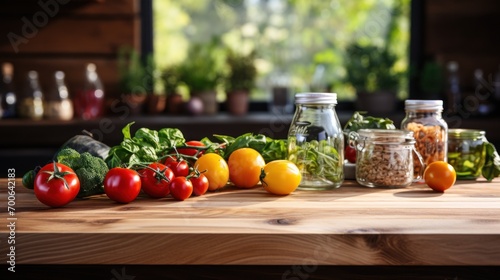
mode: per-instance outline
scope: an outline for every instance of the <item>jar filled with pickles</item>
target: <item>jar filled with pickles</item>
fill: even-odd
[[[450,129],[448,132],[448,162],[456,169],[457,179],[468,180],[473,180],[481,176],[482,170],[485,163],[486,153],[485,145],[486,141],[485,135],[485,131],[470,129]]]

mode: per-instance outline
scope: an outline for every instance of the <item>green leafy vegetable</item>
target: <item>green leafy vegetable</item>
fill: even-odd
[[[297,139],[291,136],[289,146],[291,147],[288,159],[296,164],[300,170],[305,170],[309,174],[318,178],[325,179],[334,182],[340,182],[343,178],[343,164],[336,149],[326,140],[305,142],[299,145],[297,143]]]
[[[356,111],[351,118],[346,124],[344,128],[344,132],[357,131],[360,129],[395,129],[393,121],[387,118],[380,118],[369,116],[364,116],[365,112],[360,112]]]
[[[482,176],[488,180],[489,181],[491,181],[496,177],[500,176],[500,157],[494,145],[488,142],[486,144],[485,142],[486,154],[485,163],[482,169]]]
[[[220,135],[214,135],[215,138],[223,142],[226,146],[223,152],[223,157],[227,160],[232,152],[238,149],[247,147],[252,148],[258,151],[263,157],[266,162],[279,159],[286,159],[287,155],[286,140],[276,139],[269,138],[262,134],[258,134],[246,133],[235,138],[230,136]]]
[[[125,126],[122,130],[124,138],[120,145],[115,146],[110,149],[108,156],[105,161],[109,168],[126,165],[129,166],[133,164],[154,162],[174,148],[185,144],[185,140],[183,134],[179,129],[171,128],[164,128],[158,131],[145,128],[139,128],[132,137],[131,127],[134,123],[133,121]]]

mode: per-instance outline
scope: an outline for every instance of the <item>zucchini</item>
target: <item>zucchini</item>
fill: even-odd
[[[88,135],[77,135],[71,138],[61,146],[54,156],[54,161],[59,151],[65,148],[71,148],[75,150],[80,153],[88,152],[92,155],[103,159],[107,158],[110,148],[109,146],[99,141],[92,138],[92,134],[86,131],[82,131]]]

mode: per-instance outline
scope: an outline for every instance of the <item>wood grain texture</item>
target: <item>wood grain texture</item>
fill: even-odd
[[[16,255],[19,264],[223,264],[279,265],[300,264],[325,265],[500,265],[500,182],[461,182],[443,194],[433,192],[424,185],[416,185],[403,189],[368,189],[348,180],[341,188],[331,191],[297,191],[290,196],[280,197],[268,194],[261,188],[241,190],[230,187],[220,191],[178,202],[171,199],[151,199],[142,195],[135,201],[126,205],[114,203],[104,195],[76,201],[61,209],[50,209],[37,201],[32,191],[24,189],[18,179],[16,191]],[[4,178],[0,182],[2,204],[6,205],[6,182]],[[0,236],[4,241],[8,233],[3,227]],[[6,216],[6,207],[1,207],[2,216]]]
[[[19,20],[1,20],[3,26],[0,31],[1,36],[0,43],[0,53],[16,55],[24,55],[29,54],[46,55],[48,54],[61,56],[71,54],[83,54],[112,55],[116,54],[120,46],[137,46],[138,28],[139,20],[132,17],[128,18],[84,18],[62,17],[56,17],[47,21],[47,24],[36,29],[34,35],[26,37],[26,41],[22,43],[17,43],[17,52],[15,53],[12,45],[7,34],[13,33],[19,36],[23,36],[23,22]]]
[[[94,16],[98,15],[109,16],[119,16],[137,14],[139,11],[139,0],[74,0],[68,1],[44,0],[43,3],[48,6],[50,10],[57,11],[57,16]],[[33,14],[45,9],[40,5],[40,1],[22,0],[5,0],[0,2],[0,15],[4,17],[18,17]],[[55,3],[58,3],[57,7],[54,7]]]

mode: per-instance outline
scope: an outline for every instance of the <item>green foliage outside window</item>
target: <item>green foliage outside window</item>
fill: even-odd
[[[258,73],[257,86],[251,97],[255,100],[265,100],[269,98],[270,87],[275,75],[286,73],[293,92],[308,90],[313,83],[319,83],[337,93],[340,100],[352,100],[355,96],[355,89],[345,82],[347,73],[344,66],[348,47],[351,43],[367,44],[382,47],[387,45],[392,54],[396,56],[396,62],[393,70],[405,73],[408,68],[409,28],[409,18],[410,0],[214,0],[154,0],[155,61],[160,68],[165,68],[171,65],[180,65],[189,59],[188,51],[193,44],[209,44],[215,37],[220,43],[220,49],[230,48],[244,54],[255,52]],[[400,98],[407,97],[407,87],[406,76],[402,75],[398,92]],[[220,94],[218,99],[224,99],[224,95]],[[321,72],[322,76],[314,75]]]

